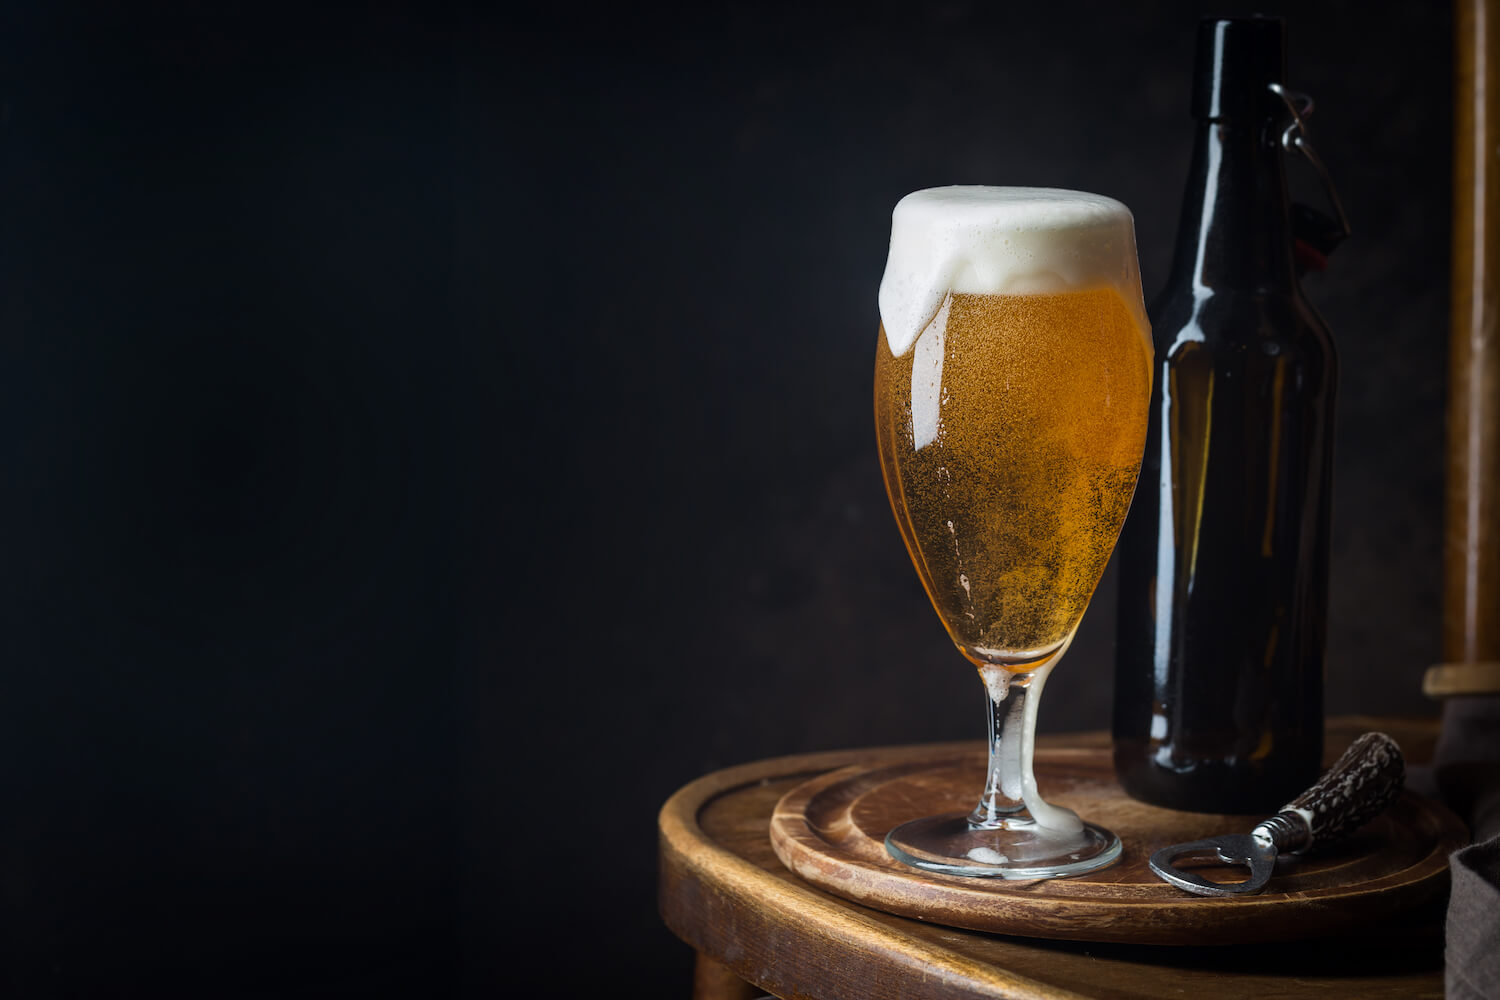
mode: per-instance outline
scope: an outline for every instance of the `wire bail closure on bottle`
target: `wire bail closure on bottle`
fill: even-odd
[[[1281,100],[1290,115],[1290,121],[1281,133],[1280,142],[1284,149],[1298,152],[1305,157],[1315,170],[1334,212],[1343,237],[1350,236],[1350,227],[1340,199],[1326,167],[1307,139],[1305,120],[1314,111],[1314,102],[1310,95],[1291,90],[1275,82],[1267,83],[1269,90]]]

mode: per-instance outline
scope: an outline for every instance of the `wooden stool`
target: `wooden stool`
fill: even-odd
[[[660,911],[667,926],[700,953],[694,995],[700,1000],[747,1000],[768,991],[782,997],[839,998],[1154,997],[1181,993],[1220,997],[1397,997],[1443,994],[1443,899],[1393,917],[1344,938],[1211,947],[1115,944],[1025,938],[966,930],[892,915],[824,892],[792,874],[775,856],[768,832],[773,809],[785,793],[814,776],[857,762],[888,763],[930,755],[941,746],[822,753],[769,760],[714,773],[687,786],[670,799],[660,815]],[[1348,718],[1329,726],[1330,757],[1363,731],[1379,728],[1396,738],[1411,762],[1426,761],[1438,733],[1437,721]],[[1038,746],[1108,746],[1107,733],[1041,739]]]

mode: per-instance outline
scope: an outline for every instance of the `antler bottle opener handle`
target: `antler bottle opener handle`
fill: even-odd
[[[1229,896],[1259,893],[1266,886],[1280,853],[1301,853],[1337,842],[1375,817],[1395,800],[1404,785],[1404,760],[1398,745],[1387,734],[1370,732],[1356,739],[1327,773],[1318,782],[1248,834],[1223,835],[1164,848],[1151,856],[1150,868],[1165,881],[1199,895]],[[1213,855],[1226,864],[1248,866],[1251,876],[1241,883],[1215,883],[1175,867],[1178,861],[1188,857]]]

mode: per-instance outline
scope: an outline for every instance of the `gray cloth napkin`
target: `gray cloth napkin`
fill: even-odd
[[[1454,853],[1450,858],[1451,888],[1445,931],[1445,993],[1449,1000],[1495,1000],[1500,997],[1500,695],[1453,698],[1444,703],[1441,733],[1429,772],[1415,775],[1419,789],[1423,783],[1469,825],[1472,844]]]

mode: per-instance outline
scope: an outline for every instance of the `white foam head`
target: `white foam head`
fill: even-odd
[[[1142,330],[1149,330],[1142,299],[1132,215],[1121,202],[1099,195],[1058,189],[979,186],[950,186],[917,191],[901,199],[894,209],[888,261],[879,292],[879,309],[891,352],[903,356],[935,315],[949,292],[977,294],[1046,294],[1113,286],[1136,314]]]

